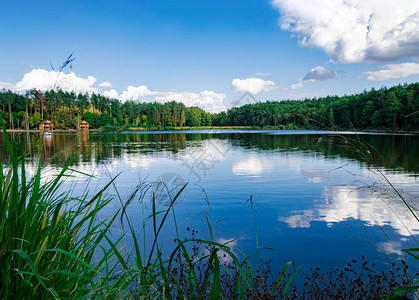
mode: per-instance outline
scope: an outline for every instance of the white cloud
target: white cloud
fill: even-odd
[[[368,74],[367,79],[371,81],[383,81],[388,79],[397,78],[403,78],[407,77],[411,75],[419,74],[419,63],[403,63],[401,64],[391,64],[380,67],[383,70],[376,71],[372,71],[364,72],[364,74]]]
[[[273,6],[279,9],[281,14],[281,28],[297,35],[300,39],[300,44],[304,46],[318,46],[324,48],[333,62],[342,63],[376,62],[391,61],[418,56],[419,50],[419,1],[405,0],[331,0],[272,0]]]
[[[272,81],[265,80],[258,78],[248,78],[246,79],[233,79],[232,82],[232,87],[235,91],[244,92],[248,92],[252,94],[257,94],[263,91],[267,92],[271,90],[275,87],[275,83]]]
[[[99,87],[109,88],[112,88],[112,83],[107,81],[101,83],[100,82]]]
[[[303,87],[304,86],[303,82],[315,82],[328,80],[333,79],[337,77],[337,73],[333,70],[327,69],[321,66],[317,66],[309,71],[304,77],[298,79],[298,81],[289,88],[294,89],[298,89]]]
[[[112,90],[104,91],[103,94],[104,96],[109,98],[112,99],[116,99],[118,98],[118,94],[116,90],[114,89],[110,89]]]
[[[10,90],[14,91],[15,89],[15,85],[11,83],[7,82],[0,82],[0,90],[6,89],[4,90]]]
[[[134,100],[138,100],[147,96],[149,96],[153,94],[147,87],[148,86],[141,85],[143,86],[138,86],[136,87],[132,86],[128,86],[127,90],[123,91],[120,97],[118,98],[122,101]]]
[[[213,91],[204,90],[198,93],[188,92],[159,92],[160,95],[155,97],[154,100],[158,102],[165,102],[172,101],[181,102],[187,106],[197,106],[208,112],[212,112],[213,113],[222,111],[226,108],[223,103],[226,95],[222,93],[217,93]]]
[[[54,88],[58,88],[64,91],[84,92],[93,93],[98,93],[97,88],[92,87],[97,80],[92,76],[88,76],[87,78],[83,78],[78,76],[72,72],[67,74],[61,73],[54,71],[49,71],[42,69],[34,69],[30,72],[25,74],[22,80],[17,83],[15,89],[18,91],[23,91],[33,89],[37,89],[43,91],[48,90]]]
[[[321,66],[317,66],[307,73],[303,79],[303,81],[312,82],[323,81],[331,79],[336,78],[337,74],[335,71],[327,69]]]
[[[290,86],[291,89],[299,89],[303,87],[304,86],[301,77],[296,83]]]
[[[205,90],[198,93],[190,92],[175,92],[153,91],[149,90],[147,86],[142,85],[137,87],[130,86],[118,97],[122,101],[132,100],[149,101],[155,101],[161,103],[172,101],[181,102],[187,106],[197,106],[208,112],[219,112],[225,110],[223,102],[226,96],[225,94],[219,93],[212,91]]]

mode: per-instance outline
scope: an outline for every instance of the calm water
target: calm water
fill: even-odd
[[[326,133],[303,131],[190,131],[186,132],[98,134],[88,133],[56,133],[51,137],[43,137],[36,134],[14,134],[21,150],[28,153],[29,172],[34,172],[38,140],[44,140],[40,150],[46,178],[53,176],[64,162],[77,152],[72,169],[96,176],[92,178],[76,173],[66,181],[65,188],[71,188],[73,194],[78,194],[87,189],[92,193],[99,190],[111,177],[120,174],[116,180],[117,193],[112,187],[107,195],[119,195],[124,202],[140,182],[149,184],[150,190],[161,192],[160,182],[165,182],[168,189],[174,193],[187,181],[187,187],[174,208],[180,236],[191,236],[187,228],[198,230],[200,237],[207,238],[209,234],[204,221],[204,212],[208,214],[213,225],[214,239],[220,242],[238,238],[230,244],[236,254],[243,252],[256,258],[257,247],[269,247],[275,250],[260,250],[259,258],[270,258],[275,272],[281,269],[284,263],[291,260],[304,269],[319,266],[325,270],[332,266],[344,267],[348,261],[364,256],[384,269],[389,260],[400,258],[402,248],[417,247],[412,238],[419,233],[419,225],[377,172],[382,172],[402,193],[408,200],[417,205],[419,193],[419,136],[405,135],[364,134],[359,136],[345,135],[348,139],[356,138],[370,144],[378,150],[381,156],[374,155],[379,167],[377,171],[359,159],[359,153],[348,148],[348,144]],[[148,195],[142,204],[136,201],[128,208],[130,217],[140,224],[143,210],[151,208]],[[174,223],[170,220],[162,238],[168,248],[175,235]],[[105,213],[110,215],[120,207],[120,200],[115,200]],[[158,194],[159,209],[167,207],[168,197]],[[0,137],[0,153],[2,162],[6,160],[4,138]]]

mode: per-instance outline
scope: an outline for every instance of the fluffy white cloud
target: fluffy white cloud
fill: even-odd
[[[298,81],[289,88],[294,89],[298,89],[303,87],[304,86],[303,82],[315,82],[328,80],[333,79],[337,77],[337,73],[335,71],[327,69],[321,66],[317,66],[309,71],[304,77],[298,79]]]
[[[118,98],[118,94],[116,90],[114,89],[110,89],[112,90],[104,91],[103,94],[104,96],[109,98],[112,99],[116,99]]]
[[[78,76],[72,72],[67,74],[61,73],[54,71],[49,71],[42,69],[34,69],[30,72],[25,74],[22,80],[17,83],[15,87],[16,91],[23,91],[33,89],[37,89],[43,91],[48,90],[54,88],[58,88],[65,91],[85,92],[92,93],[98,93],[98,89],[92,86],[96,83],[96,79],[92,76],[88,76],[87,78],[83,78]]]
[[[336,77],[337,73],[334,71],[325,68],[321,66],[317,66],[307,73],[303,79],[303,81],[312,82],[322,81],[332,79]]]
[[[0,90],[6,89],[4,90],[10,90],[14,91],[15,89],[15,85],[12,84],[8,82],[0,82]]]
[[[122,101],[134,100],[138,100],[143,98],[147,96],[149,96],[153,94],[147,87],[148,86],[141,85],[143,86],[138,86],[136,87],[132,86],[128,86],[127,90],[123,91],[123,92],[119,98]]]
[[[301,77],[296,83],[290,86],[291,89],[299,89],[303,87],[304,86]]]
[[[204,90],[198,93],[188,92],[160,92],[160,94],[153,99],[158,102],[164,102],[173,101],[181,102],[187,106],[197,106],[208,112],[216,113],[225,110],[226,108],[223,103],[226,95],[222,93],[217,93],[213,91]]]
[[[244,92],[248,92],[252,94],[257,94],[263,91],[267,92],[271,90],[275,87],[275,83],[272,81],[265,80],[258,78],[248,78],[246,79],[233,79],[232,82],[232,87],[235,91]]]
[[[107,81],[101,83],[100,82],[99,87],[109,88],[112,88],[112,83]]]
[[[280,24],[282,29],[290,31],[300,37],[300,44],[304,46],[319,46],[324,48],[333,62],[342,63],[376,62],[391,61],[418,56],[419,50],[419,1],[405,0],[315,0],[308,1],[304,0],[272,0],[273,6],[279,9],[282,16]]]
[[[391,64],[380,67],[383,70],[364,72],[364,74],[368,74],[367,79],[371,81],[383,81],[388,79],[397,78],[403,78],[407,77],[411,75],[419,74],[419,63],[403,63],[401,64]]]
[[[212,91],[205,90],[198,93],[190,92],[175,92],[153,91],[149,90],[147,86],[136,86],[138,87],[130,86],[118,97],[122,101],[132,100],[149,101],[155,101],[161,103],[172,101],[181,102],[187,106],[197,106],[209,112],[219,112],[225,110],[226,108],[223,103],[226,96],[225,94],[219,93]]]

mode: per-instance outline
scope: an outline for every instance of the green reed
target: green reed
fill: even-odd
[[[96,280],[103,267],[103,262],[113,254],[106,250],[101,261],[94,262],[93,257],[100,250],[99,245],[107,233],[115,218],[105,221],[99,221],[98,214],[112,199],[103,199],[103,193],[110,183],[95,195],[89,198],[87,194],[78,198],[71,198],[68,192],[59,192],[62,184],[72,160],[71,158],[53,180],[42,184],[41,167],[40,160],[35,175],[28,179],[26,175],[24,156],[18,156],[16,145],[13,140],[9,139],[4,129],[6,145],[10,159],[10,163],[4,166],[0,163],[0,272],[2,280],[0,282],[0,298],[5,299],[12,298],[16,299],[35,298],[39,299],[64,298],[91,293],[92,288],[96,288],[100,281]]]

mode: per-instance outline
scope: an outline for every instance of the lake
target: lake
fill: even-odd
[[[388,183],[386,177],[407,200],[417,207],[419,192],[419,135],[365,134],[341,133],[309,131],[205,130],[167,132],[131,132],[112,134],[54,132],[53,136],[47,137],[34,133],[13,133],[21,152],[27,152],[28,172],[33,174],[39,157],[45,167],[45,179],[51,178],[73,154],[77,153],[71,166],[76,171],[94,175],[92,178],[76,172],[63,185],[63,190],[71,190],[72,195],[77,195],[86,190],[92,194],[98,191],[116,174],[115,186],[108,190],[107,195],[116,197],[106,212],[110,215],[118,210],[139,183],[148,187],[148,192],[142,203],[135,199],[128,209],[129,216],[140,226],[143,214],[150,213],[150,196],[153,191],[161,211],[170,203],[167,191],[173,196],[187,182],[186,188],[174,205],[178,234],[182,237],[190,237],[192,229],[198,231],[198,237],[210,238],[205,219],[206,214],[212,225],[214,240],[222,243],[233,240],[230,245],[234,253],[252,255],[252,259],[271,259],[273,272],[279,272],[287,261],[292,261],[304,270],[317,266],[326,271],[332,266],[343,268],[350,261],[365,256],[367,260],[376,262],[379,269],[386,269],[390,261],[403,257],[401,249],[418,246],[413,239],[419,232],[418,223]],[[162,240],[168,248],[177,234],[171,216],[163,233]],[[7,160],[3,135],[0,139],[0,153],[2,163]],[[376,166],[361,160],[361,155],[371,156]],[[369,150],[359,151],[358,141],[371,146]]]

